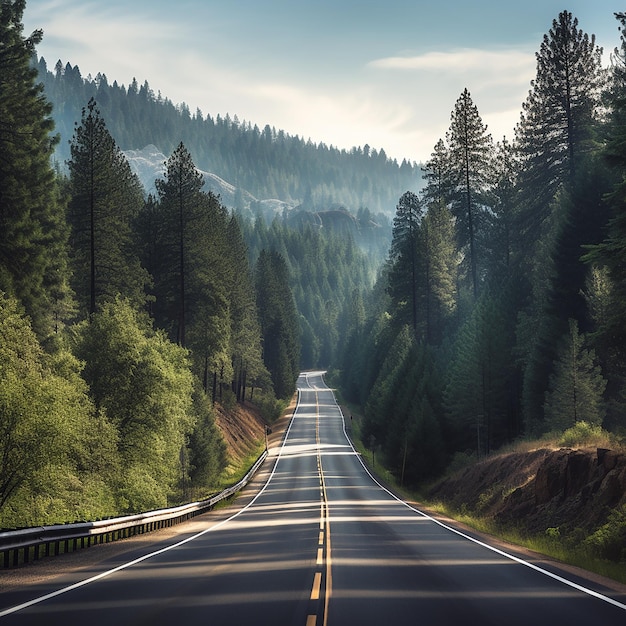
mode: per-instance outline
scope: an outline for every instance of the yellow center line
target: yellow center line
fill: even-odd
[[[311,599],[316,601],[320,599],[322,580],[322,574],[325,573],[324,605],[323,625],[326,626],[328,617],[328,609],[332,586],[330,540],[330,529],[329,510],[321,456],[320,433],[319,399],[316,391],[316,428],[317,462],[320,484],[320,497],[321,501],[319,533],[316,566],[323,570],[315,573],[311,595]],[[317,626],[317,614],[310,614],[307,618],[306,626]],[[324,559],[324,550],[326,554],[326,559]]]
[[[321,576],[322,576],[321,572],[316,572],[314,577],[313,588],[311,594],[311,600],[318,600],[320,596],[321,580]]]

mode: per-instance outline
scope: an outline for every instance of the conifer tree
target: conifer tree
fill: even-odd
[[[394,222],[390,255],[389,285],[388,289],[395,306],[395,316],[399,324],[410,323],[414,333],[418,331],[418,298],[424,294],[418,283],[419,265],[418,234],[421,220],[424,212],[424,208],[418,196],[408,190],[400,199],[397,205]]]
[[[289,284],[288,268],[283,256],[279,253],[262,250],[256,263],[256,287],[257,301],[263,344],[263,360],[271,375],[276,397],[282,399],[290,398],[295,389],[295,384],[299,373],[300,341],[297,315],[292,293]]]
[[[263,387],[269,378],[269,374],[263,364],[261,345],[261,334],[256,305],[255,289],[246,246],[237,217],[232,215],[222,227],[214,230],[220,234],[213,243],[217,253],[211,263],[215,269],[219,268],[212,290],[223,289],[228,302],[227,314],[229,329],[228,338],[230,342],[225,348],[232,373],[232,389],[239,401],[244,401],[247,385]]]
[[[157,297],[155,308],[157,312],[157,321],[172,333],[172,338],[182,346],[186,346],[186,330],[190,296],[189,289],[190,274],[206,267],[201,256],[209,250],[201,244],[202,237],[208,235],[208,212],[207,205],[210,199],[201,189],[204,184],[202,176],[197,170],[189,152],[182,141],[166,163],[165,177],[156,181],[157,191],[159,195],[161,222],[158,265],[154,267]]]
[[[617,13],[616,17],[621,25],[621,47],[615,50],[611,79],[610,121],[608,130],[610,137],[603,154],[617,180],[606,199],[610,213],[604,240],[589,248],[584,258],[592,267],[597,277],[601,277],[602,304],[594,305],[596,327],[593,335],[594,345],[602,361],[603,368],[608,381],[607,392],[610,402],[607,418],[613,427],[624,425],[624,406],[626,402],[626,315],[626,282],[623,277],[626,264],[626,62],[626,13]],[[602,313],[597,312],[601,306]]]
[[[509,278],[512,271],[513,215],[515,210],[517,178],[519,170],[515,147],[505,138],[500,142],[496,143],[493,162],[494,176],[492,212],[488,213],[488,240],[487,244],[490,273],[495,276],[501,281]]]
[[[550,378],[549,390],[546,394],[544,411],[546,423],[553,430],[564,430],[581,421],[597,426],[601,425],[604,417],[603,395],[606,383],[596,362],[595,353],[584,348],[584,337],[579,333],[577,321],[569,319],[569,331],[562,343],[557,362]]]
[[[479,456],[505,442],[510,432],[507,423],[508,382],[511,366],[511,359],[507,350],[508,335],[503,319],[502,303],[493,298],[490,293],[484,292],[457,336],[454,355],[449,368],[449,379],[445,394],[445,404],[448,423],[448,437],[454,451],[475,447]]]
[[[430,345],[437,345],[443,337],[446,322],[449,320],[456,308],[457,298],[457,279],[459,258],[452,215],[446,205],[439,201],[435,201],[429,207],[423,219],[419,234],[419,244],[421,251],[421,268],[425,290],[424,301],[426,330],[425,337]]]
[[[44,96],[42,85],[36,82],[38,71],[30,66],[35,45],[41,41],[42,31],[36,31],[28,37],[23,36],[22,18],[26,0],[2,1],[0,10],[0,290],[17,297],[30,316],[38,337],[45,337],[67,317],[71,299],[68,284],[67,251],[67,231],[60,194],[50,159],[57,139],[51,136],[54,126],[51,116],[52,108]]]
[[[452,198],[452,193],[455,187],[454,183],[450,153],[443,139],[439,139],[435,146],[430,159],[422,169],[426,183],[423,193],[423,199],[427,202],[437,202],[445,204],[449,203]]]
[[[119,295],[131,299],[138,308],[145,302],[145,286],[149,279],[147,273],[141,266],[136,249],[133,229],[134,223],[143,205],[143,192],[138,178],[133,174],[127,161],[110,134],[99,112],[95,100],[91,99],[82,113],[81,123],[76,128],[71,147],[72,158],[69,163],[70,187],[69,220],[72,228],[71,243],[75,290],[84,314],[94,315],[97,307]]]
[[[528,358],[525,364],[522,397],[525,421],[529,430],[541,428],[546,388],[557,356],[557,342],[565,332],[568,317],[573,317],[587,329],[584,301],[580,294],[585,285],[585,269],[580,260],[583,245],[597,243],[607,218],[600,199],[604,192],[604,175],[600,175],[593,153],[599,115],[600,90],[603,76],[600,63],[601,49],[595,45],[595,38],[579,31],[577,19],[565,10],[554,21],[537,54],[537,75],[531,86],[516,133],[520,167],[517,183],[518,199],[513,221],[513,259],[516,275],[523,278],[528,286],[527,305],[520,320],[525,318],[535,337],[517,349],[527,351]]]
[[[474,298],[477,298],[479,282],[478,237],[484,219],[483,208],[487,202],[487,195],[490,179],[493,144],[476,106],[473,102],[468,90],[464,89],[457,101],[451,116],[451,124],[447,136],[452,175],[454,185],[452,211],[457,219],[459,242],[461,248],[467,250],[471,288]]]
[[[564,11],[553,21],[552,28],[544,36],[539,50],[536,54],[537,64],[536,78],[531,85],[516,132],[517,144],[521,158],[520,182],[521,202],[516,221],[516,230],[521,238],[516,249],[522,257],[527,255],[549,226],[551,203],[560,187],[572,185],[581,157],[593,148],[594,131],[602,83],[601,59],[602,49],[596,46],[594,34],[590,37],[578,28],[578,21],[569,11]]]

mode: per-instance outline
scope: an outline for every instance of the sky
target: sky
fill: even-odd
[[[511,138],[536,70],[535,54],[560,11],[567,10],[578,18],[580,30],[595,36],[606,64],[613,49],[621,44],[615,12],[626,10],[620,0],[126,0],[28,0],[23,18],[25,35],[40,27],[45,35],[37,50],[52,70],[58,60],[79,67],[83,76],[105,74],[107,79],[127,86],[135,79],[176,104],[186,102],[193,114],[198,109],[206,116],[229,115],[263,128],[266,124],[302,138],[348,150],[366,144],[398,160],[425,162],[450,126],[450,114],[458,97],[466,87],[495,141]]]

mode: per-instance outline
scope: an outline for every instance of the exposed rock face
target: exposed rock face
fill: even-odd
[[[458,508],[465,507],[477,513],[531,532],[544,532],[547,528],[559,527],[568,532],[578,528],[590,533],[605,523],[611,510],[626,503],[626,454],[607,449],[587,450],[564,449],[557,450],[541,449],[526,453],[512,453],[489,459],[439,483],[430,493],[431,497],[443,500]]]

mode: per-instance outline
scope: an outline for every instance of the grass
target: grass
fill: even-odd
[[[258,459],[265,449],[265,442],[263,439],[252,443],[245,456],[235,459],[231,459],[229,464],[222,474],[216,488],[221,490],[239,482],[246,474]]]
[[[459,522],[479,532],[487,534],[514,545],[519,546],[569,565],[575,566],[587,571],[595,573],[626,585],[626,570],[624,564],[599,558],[594,554],[593,549],[580,541],[580,533],[574,533],[571,537],[561,536],[559,528],[548,528],[543,535],[528,535],[512,526],[504,527],[496,524],[488,518],[478,516],[466,510],[455,510],[440,502],[425,503],[428,509],[446,516]]]

